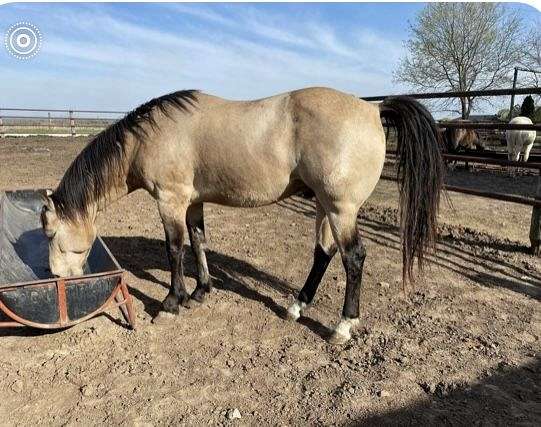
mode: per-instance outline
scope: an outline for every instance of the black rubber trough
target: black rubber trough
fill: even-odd
[[[114,306],[118,306],[127,322],[133,329],[135,320],[131,297],[124,279],[125,273],[99,236],[94,243],[85,266],[83,276],[63,278],[52,277],[48,265],[48,242],[40,223],[40,215],[43,205],[43,190],[21,190],[15,191],[0,192],[0,310],[7,319],[0,319],[0,327],[27,326],[46,329],[65,328],[86,320]]]

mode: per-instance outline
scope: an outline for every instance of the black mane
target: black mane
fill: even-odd
[[[144,124],[149,125],[152,130],[157,128],[155,113],[157,109],[166,116],[170,118],[170,107],[186,112],[197,103],[197,90],[185,90],[171,93],[151,100],[135,109],[100,133],[83,149],[70,166],[64,175],[58,187],[51,196],[59,217],[74,220],[79,216],[85,216],[87,205],[103,198],[125,173],[123,160],[127,133],[131,133],[140,140],[148,136]]]

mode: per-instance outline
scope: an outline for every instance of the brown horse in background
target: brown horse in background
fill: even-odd
[[[446,153],[451,154],[456,154],[462,151],[476,150],[480,151],[484,150],[484,146],[481,141],[478,132],[474,129],[446,128],[442,133],[442,140]]]
[[[379,181],[385,158],[385,140],[381,118],[397,128],[398,140],[398,169],[404,278],[410,278],[415,258],[421,268],[425,251],[435,238],[439,198],[443,180],[443,169],[436,126],[430,113],[417,101],[404,97],[391,97],[376,106],[354,96],[325,88],[308,88],[254,101],[230,101],[196,91],[180,91],[154,99],[131,112],[94,138],[73,161],[56,190],[47,197],[42,213],[43,228],[49,239],[49,260],[52,273],[59,276],[80,275],[97,232],[95,224],[97,215],[107,204],[138,189],[144,189],[156,200],[165,231],[167,252],[171,270],[171,288],[163,303],[163,310],[175,313],[190,300],[201,301],[212,286],[205,255],[206,242],[203,223],[203,203],[207,202],[246,208],[274,203],[300,191],[312,190],[316,198],[316,238],[313,266],[296,302],[288,310],[289,318],[296,319],[313,299],[326,268],[336,252],[340,253],[347,277],[342,317],[330,340],[336,343],[348,341],[351,327],[358,324],[362,273],[366,252],[357,230],[357,214]],[[186,290],[183,277],[183,243],[188,233],[198,266],[197,286],[191,295]]]
[[[467,153],[473,151],[484,151],[485,148],[478,133],[475,129],[446,128],[443,130],[440,129],[441,139],[443,146],[443,150],[445,154],[454,154]],[[446,165],[452,164],[454,168],[456,166],[457,160],[445,160]],[[466,161],[465,166],[468,170],[470,162]],[[454,120],[454,122],[460,122],[465,120],[459,119]]]

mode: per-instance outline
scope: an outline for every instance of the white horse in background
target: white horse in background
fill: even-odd
[[[525,163],[528,159],[536,137],[536,130],[506,130],[506,137],[509,160],[518,161],[522,152],[523,154],[523,160]],[[522,116],[519,116],[512,119],[509,123],[512,124],[533,124],[530,118]]]

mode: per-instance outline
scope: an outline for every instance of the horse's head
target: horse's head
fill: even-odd
[[[41,216],[41,222],[44,231],[49,240],[49,264],[51,273],[59,277],[78,276],[83,274],[83,268],[97,234],[94,222],[81,218],[75,220],[61,217],[58,213],[53,200],[48,192],[45,197],[45,203],[42,209]]]
[[[479,137],[477,132],[473,129],[466,129],[464,133],[464,135],[462,145],[469,149],[474,150],[477,146],[479,142]]]
[[[457,152],[459,144],[458,143],[457,133],[457,129],[453,128],[447,128],[441,132],[440,137],[444,152],[448,154],[454,154]]]

